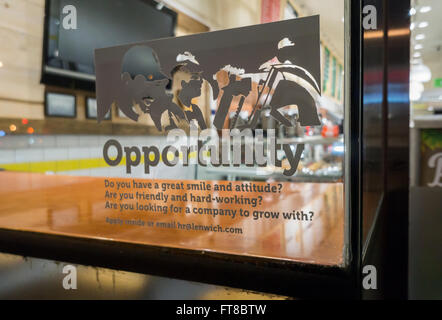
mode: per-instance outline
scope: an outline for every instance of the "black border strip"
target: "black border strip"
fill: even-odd
[[[54,235],[42,233],[0,229],[0,251],[19,255],[36,257],[46,259],[107,268],[174,278],[265,292],[310,298],[325,296],[336,298],[351,298],[351,288],[346,280],[348,276],[343,268],[335,267],[328,267],[316,265],[283,262],[276,260],[247,257],[182,249],[178,249],[120,242],[106,240]]]
[[[350,0],[350,41],[351,45],[350,50],[351,75],[350,80],[350,105],[346,107],[350,109],[350,130],[348,139],[350,139],[350,156],[350,176],[348,181],[350,185],[349,192],[350,192],[348,205],[351,213],[350,218],[350,249],[351,261],[349,267],[350,280],[354,286],[354,297],[360,299],[361,297],[361,268],[362,260],[361,256],[362,242],[362,167],[361,163],[362,159],[362,111],[363,55],[362,4],[362,0]]]

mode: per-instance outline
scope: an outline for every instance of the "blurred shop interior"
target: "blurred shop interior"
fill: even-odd
[[[440,228],[442,224],[442,203],[441,198],[442,174],[442,29],[440,15],[442,8],[442,2],[435,0],[413,0],[410,15],[411,20],[410,27],[411,32],[410,51],[410,180],[409,247],[409,273],[410,277],[409,296],[414,299],[440,299],[442,295],[442,280],[441,268],[442,254],[440,248],[436,243],[440,243]]]
[[[436,165],[428,165],[430,158],[441,152],[442,129],[442,27],[438,16],[442,8],[441,1],[425,0],[415,0],[411,13],[411,49],[410,94],[411,108],[410,112],[411,142],[411,186],[441,186],[439,181],[435,177]]]
[[[113,105],[105,121],[98,126],[95,95],[93,49],[152,39],[185,35],[244,26],[317,14],[321,14],[321,40],[322,96],[317,100],[322,126],[299,127],[297,107],[285,107],[282,114],[298,125],[286,128],[270,116],[269,105],[264,105],[258,128],[275,129],[278,137],[293,144],[307,143],[299,170],[290,181],[315,182],[342,181],[343,138],[344,62],[344,9],[342,1],[323,3],[319,1],[268,1],[274,7],[264,13],[260,1],[165,1],[161,3],[133,1],[124,2],[124,10],[119,10],[123,3],[119,0],[106,1],[107,9],[102,11],[100,1],[82,3],[78,10],[78,24],[94,23],[75,30],[76,34],[62,28],[60,9],[65,3],[61,0],[52,0],[44,18],[44,1],[5,1],[2,5],[2,31],[10,46],[2,52],[0,97],[3,106],[0,111],[0,147],[2,151],[0,167],[6,171],[85,176],[125,176],[123,166],[111,168],[102,160],[102,145],[108,135],[121,136],[122,141],[140,142],[145,139],[151,144],[160,146],[164,144],[164,137],[155,132],[151,118],[145,115],[135,124]],[[179,170],[184,179],[209,179],[248,180],[256,178],[256,168],[203,168],[195,166],[192,170]],[[205,83],[199,98],[205,120],[210,119],[216,108],[216,101],[212,101],[210,87]],[[181,90],[181,81],[191,79],[187,70],[177,70],[168,88],[174,95]],[[133,177],[174,178],[178,172],[173,170],[159,170],[148,177],[141,171],[133,173]],[[236,120],[238,125],[250,116],[253,97],[246,101]],[[220,84],[228,82],[227,72],[218,72],[217,77]],[[275,172],[273,179],[285,179],[281,172]],[[228,120],[233,121],[236,110],[231,109]],[[132,23],[123,23],[133,16]],[[83,11],[88,13],[87,18],[82,18]],[[264,179],[272,178],[267,174]]]

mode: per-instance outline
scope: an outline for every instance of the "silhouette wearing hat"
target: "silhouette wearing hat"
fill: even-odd
[[[305,69],[294,64],[292,60],[294,50],[296,50],[294,42],[287,38],[283,38],[278,44],[278,50],[276,56],[272,59],[261,65],[259,69],[268,73],[266,79],[259,82],[258,98],[249,120],[248,127],[255,128],[261,112],[261,108],[257,105],[263,95],[265,98],[264,105],[269,99],[270,111],[270,115],[279,122],[288,127],[292,127],[294,125],[278,111],[280,109],[289,105],[298,105],[299,121],[301,126],[316,125],[321,125],[316,108],[316,103],[313,96],[304,86],[297,82],[293,81],[293,78],[289,78],[290,75],[303,80],[312,86],[316,92],[320,93],[319,86],[310,73]],[[276,85],[273,93],[270,98],[270,91]],[[277,80],[278,75],[282,75],[283,79]],[[271,89],[264,94],[265,87]]]
[[[201,130],[207,129],[207,125],[205,121],[202,113],[198,105],[192,103],[192,99],[201,95],[202,79],[195,75],[187,82],[183,80],[181,83],[182,87],[178,95],[179,100],[185,107],[185,114],[187,119],[189,123],[194,119],[197,123]]]
[[[175,120],[182,119],[186,119],[184,112],[172,100],[174,95],[166,93],[166,89],[169,79],[161,72],[160,63],[157,55],[150,47],[143,45],[138,45],[130,48],[124,55],[121,68],[121,77],[122,85],[119,93],[118,106],[126,116],[137,122],[139,116],[133,109],[133,104],[138,104],[141,110],[150,115],[158,131],[162,131],[163,126],[162,119],[163,114],[167,112],[169,119],[169,125],[164,129],[169,130],[177,127]]]

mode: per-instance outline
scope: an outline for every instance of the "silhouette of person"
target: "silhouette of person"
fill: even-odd
[[[149,89],[146,91],[147,95],[143,96],[143,101],[142,108],[143,112],[150,114],[151,117],[158,131],[162,131],[163,124],[161,120],[164,112],[168,112],[169,121],[169,125],[164,129],[167,131],[172,129],[177,128],[177,126],[172,116],[185,120],[186,118],[184,113],[182,109],[172,101],[174,95],[170,94],[167,94],[165,90],[168,83],[167,79],[155,81],[146,85],[146,87]]]
[[[189,123],[193,120],[196,120],[200,128],[203,130],[207,128],[207,126],[202,113],[198,105],[192,103],[192,99],[201,95],[202,79],[194,75],[189,82],[182,80],[181,84],[182,88],[178,95],[179,100],[186,108],[184,112]]]
[[[295,44],[287,38],[283,38],[278,44],[278,52],[274,58],[261,65],[259,69],[263,71],[270,72],[266,81],[268,88],[272,88],[278,74],[282,74],[283,79],[278,81],[270,102],[270,115],[277,120],[286,126],[290,127],[294,125],[278,111],[280,109],[289,105],[298,105],[299,119],[301,126],[309,126],[320,125],[320,121],[317,113],[315,100],[307,89],[295,81],[287,79],[288,74],[299,77],[310,83],[315,90],[319,93],[319,86],[308,71],[301,67],[295,65],[290,61]],[[255,123],[259,113],[257,113],[251,123]]]
[[[162,132],[163,125],[161,120],[164,112],[168,112],[169,121],[169,125],[164,129],[169,130],[177,127],[174,118],[185,119],[185,113],[172,101],[173,95],[166,93],[166,88],[169,81],[161,71],[160,63],[157,55],[150,47],[143,45],[137,45],[132,47],[125,53],[122,63],[122,74],[121,79],[123,84],[119,93],[118,106],[130,119],[137,121],[139,116],[133,109],[133,104],[138,104],[143,112],[148,113],[151,117],[156,128]]]

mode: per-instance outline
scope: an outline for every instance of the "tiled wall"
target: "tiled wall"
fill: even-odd
[[[153,178],[164,179],[195,179],[195,166],[183,167],[178,164],[173,167],[167,167],[161,161],[155,168],[151,168],[150,174],[144,174],[144,164],[132,168],[132,174],[126,174],[125,163],[115,167],[108,166],[103,159],[103,145],[110,139],[117,139],[122,146],[156,146],[161,150],[166,144],[166,138],[155,136],[113,136],[91,135],[17,135],[0,137],[0,168],[11,171],[32,172],[51,174],[90,176],[123,177]]]

